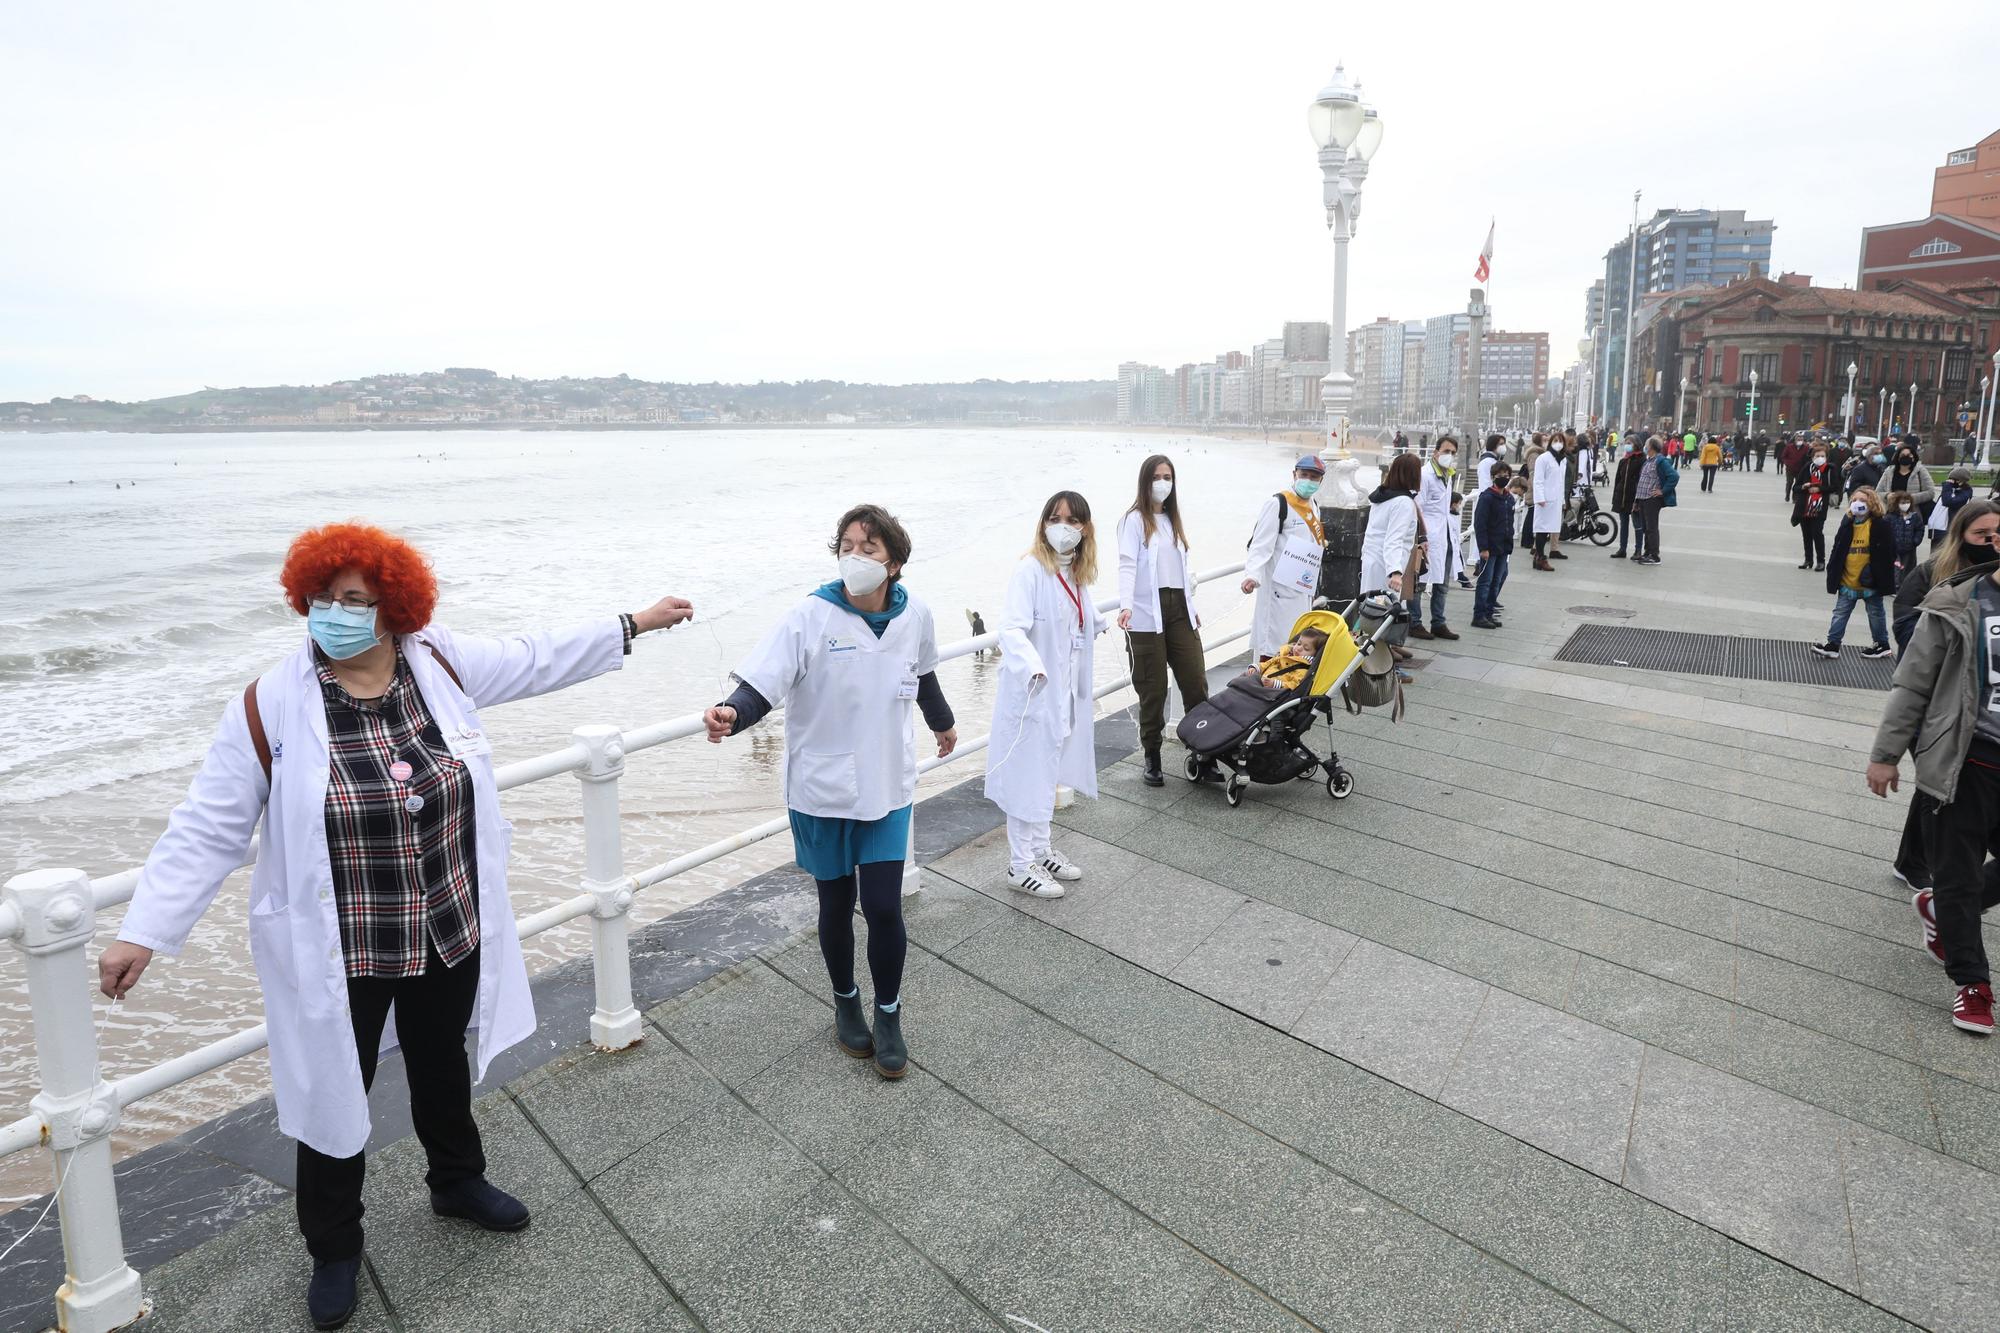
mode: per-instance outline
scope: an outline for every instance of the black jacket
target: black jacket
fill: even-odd
[[[1477,497],[1474,513],[1474,529],[1476,546],[1479,551],[1505,556],[1510,550],[1513,538],[1512,521],[1514,510],[1514,501],[1510,492],[1490,486]]]
[[[1634,508],[1637,482],[1645,460],[1644,453],[1636,451],[1618,462],[1612,481],[1611,510],[1618,514],[1630,514]]]
[[[1845,489],[1849,492],[1865,487],[1880,487],[1883,468],[1864,457],[1847,476]]]
[[[1895,589],[1895,544],[1886,518],[1876,517],[1871,523],[1868,565],[1864,568],[1861,582],[1864,589],[1885,596],[1892,595]],[[1849,515],[1844,517],[1831,545],[1827,559],[1827,590],[1829,594],[1839,593],[1854,529],[1854,518]]]
[[[1794,491],[1791,524],[1796,526],[1809,522],[1824,523],[1826,515],[1839,505],[1839,492],[1832,488],[1838,485],[1837,474],[1831,461],[1824,466],[1821,486],[1824,503],[1818,516],[1808,516],[1806,512],[1814,469],[1809,460],[1799,473]]]

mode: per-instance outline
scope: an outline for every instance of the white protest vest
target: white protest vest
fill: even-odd
[[[911,803],[915,792],[917,759],[910,714],[920,676],[936,669],[937,657],[933,621],[927,606],[913,596],[878,639],[858,613],[813,595],[799,604],[768,634],[735,676],[775,706],[786,705],[784,797],[789,809],[809,815],[871,822]]]

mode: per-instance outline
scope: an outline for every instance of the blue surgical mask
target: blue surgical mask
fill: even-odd
[[[1879,466],[1884,464],[1886,460],[1885,454],[1879,453],[1872,455],[1872,462]]]
[[[1293,483],[1293,491],[1299,498],[1309,500],[1315,496],[1321,485],[1320,481],[1307,478],[1298,478]]]
[[[314,642],[327,657],[336,661],[349,659],[369,650],[377,641],[377,612],[375,607],[359,608],[335,604],[326,608],[311,606],[307,618],[309,632]]]

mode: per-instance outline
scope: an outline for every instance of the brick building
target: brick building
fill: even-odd
[[[1695,288],[1647,297],[1634,338],[1635,401],[1649,407],[1648,423],[1670,427],[1676,419],[1676,391],[1686,378],[1683,422],[1701,431],[1747,429],[1751,421],[1751,373],[1757,372],[1755,428],[1768,431],[1842,425],[1847,365],[1857,366],[1854,424],[1857,432],[1879,433],[1878,392],[1897,394],[1896,421],[1909,425],[1909,385],[1918,385],[1914,428],[1935,439],[1956,433],[1955,412],[1978,390],[1973,339],[1982,320],[1965,302],[1916,284],[1892,293],[1780,283],[1759,274],[1721,288]]]
[[[1920,220],[1863,228],[1856,287],[1876,291],[1892,280],[1916,278],[1937,283],[1957,283],[1983,279],[2000,279],[2000,230],[1941,213],[1934,213]]]
[[[1995,131],[1973,147],[1951,151],[1944,164],[1935,170],[1932,212],[1990,226],[2000,223],[2000,131]]]

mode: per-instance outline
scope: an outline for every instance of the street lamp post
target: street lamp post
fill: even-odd
[[[1914,381],[1910,387],[1910,394],[1906,401],[1907,409],[1910,413],[1910,419],[1905,431],[1906,436],[1914,434],[1916,430],[1918,411],[1918,386]]]
[[[1875,426],[1875,435],[1878,440],[1886,439],[1888,389],[1884,386],[1878,389],[1878,414]]]
[[[1888,405],[1888,412],[1885,422],[1893,431],[1899,394],[1892,391],[1889,396]]]
[[[1858,365],[1851,360],[1847,370],[1848,387],[1845,402],[1845,434],[1851,438],[1853,434],[1853,422],[1855,402],[1854,390],[1856,377],[1858,373]]]
[[[1681,433],[1686,392],[1689,386],[1689,379],[1682,375],[1679,386],[1679,394],[1677,398],[1674,430],[1677,435]]]
[[[1316,145],[1323,176],[1323,201],[1335,245],[1334,288],[1329,347],[1329,370],[1322,382],[1322,405],[1327,425],[1329,447],[1334,459],[1350,459],[1347,447],[1347,418],[1352,404],[1353,380],[1346,367],[1347,245],[1355,230],[1370,157],[1379,145],[1382,129],[1380,118],[1360,101],[1359,88],[1350,82],[1340,64],[1308,110],[1308,129]]]
[[[1747,418],[1746,435],[1755,435],[1755,423],[1756,399],[1759,380],[1758,372],[1753,369],[1750,374],[1750,394]]]
[[[1986,423],[1982,434],[1981,467],[1987,463],[1990,446],[1996,433],[1996,414],[2000,414],[2000,349],[1996,349],[1992,362],[1992,373],[1986,377],[1987,390]]]

